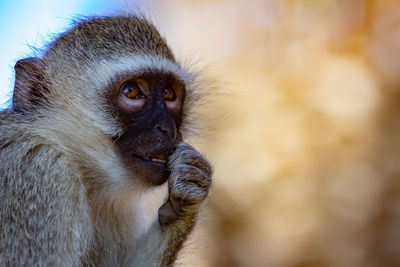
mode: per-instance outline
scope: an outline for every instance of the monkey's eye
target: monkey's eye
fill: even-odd
[[[165,87],[167,88],[164,88],[162,92],[164,100],[169,101],[173,101],[177,98],[176,97],[174,90],[170,87]]]
[[[135,83],[129,83],[125,85],[123,91],[122,89],[122,93],[128,98],[133,99],[140,99],[144,98],[144,96],[141,91]]]

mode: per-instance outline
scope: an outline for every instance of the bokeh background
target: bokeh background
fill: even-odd
[[[8,98],[13,82],[12,67],[16,59],[30,54],[27,44],[40,46],[50,33],[60,31],[69,25],[69,17],[78,15],[111,14],[119,11],[134,12],[139,9],[152,18],[180,59],[190,59],[209,76],[216,78],[218,90],[211,87],[207,97],[212,104],[203,110],[209,131],[191,140],[215,165],[214,189],[203,212],[203,218],[179,259],[180,266],[220,267],[251,266],[282,267],[400,267],[400,0],[394,0],[189,0],[103,1],[57,1],[53,3],[41,1],[0,1],[0,78],[2,103]]]

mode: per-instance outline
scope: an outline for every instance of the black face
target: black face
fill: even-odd
[[[119,149],[122,160],[126,165],[136,175],[146,183],[152,185],[159,185],[167,181],[170,174],[167,165],[168,158],[174,151],[176,146],[182,139],[179,129],[181,123],[182,117],[183,104],[185,96],[185,88],[183,83],[175,78],[173,74],[166,74],[149,72],[147,73],[128,77],[118,82],[113,88],[112,93],[113,107],[115,107],[115,112],[124,127],[125,133],[115,141]]]

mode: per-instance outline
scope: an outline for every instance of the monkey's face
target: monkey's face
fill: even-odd
[[[184,83],[177,79],[173,74],[147,71],[139,75],[129,75],[120,79],[113,87],[112,92],[112,105],[115,114],[124,129],[124,133],[115,140],[119,154],[126,167],[130,170],[147,184],[154,185],[159,185],[165,182],[169,176],[169,172],[166,162],[175,149],[175,146],[183,139],[179,130],[182,119],[183,104],[185,97],[185,88]]]

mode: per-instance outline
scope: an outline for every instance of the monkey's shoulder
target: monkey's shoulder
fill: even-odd
[[[60,161],[64,165],[69,165],[67,157],[56,146],[51,144],[43,137],[36,133],[34,125],[33,124],[15,117],[12,113],[2,112],[0,115],[0,176],[5,176],[8,172],[13,173],[13,176],[26,176],[35,171],[41,171],[44,175],[49,172],[54,172],[54,168]]]
[[[11,149],[18,149],[24,147],[28,147],[35,146],[35,143],[40,143],[38,136],[35,136],[32,124],[21,119],[20,119],[11,112],[0,112],[0,152],[7,151],[8,154]]]

